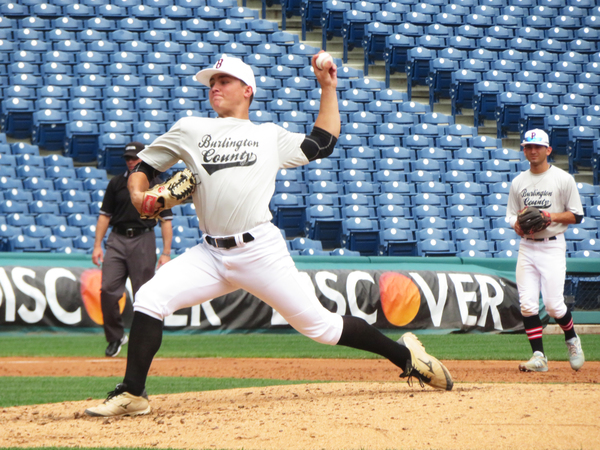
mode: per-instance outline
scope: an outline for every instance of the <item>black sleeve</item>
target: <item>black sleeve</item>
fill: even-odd
[[[582,221],[584,217],[583,215],[574,214],[575,218],[576,224],[580,224]]]
[[[332,153],[337,141],[337,138],[325,130],[314,126],[310,135],[306,136],[304,140],[301,144],[301,149],[308,159],[310,161],[328,157]]]
[[[132,173],[136,172],[140,172],[145,174],[149,180],[147,181],[151,181],[162,173],[143,161],[138,164],[135,167],[132,171]]]

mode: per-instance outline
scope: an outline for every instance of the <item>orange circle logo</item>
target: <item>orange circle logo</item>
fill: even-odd
[[[90,269],[85,271],[81,274],[80,281],[80,287],[81,297],[86,311],[91,319],[98,325],[103,325],[103,318],[100,299],[101,287],[102,273],[100,269]],[[126,294],[124,294],[119,301],[119,309],[122,314],[125,307],[126,299]]]
[[[419,289],[414,283],[411,278],[401,274],[392,272],[386,272],[380,276],[379,280],[380,296],[383,312],[388,321],[394,325],[399,326],[403,326],[409,324],[416,316],[420,308],[421,300]]]

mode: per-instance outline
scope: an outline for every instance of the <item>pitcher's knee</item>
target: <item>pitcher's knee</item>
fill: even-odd
[[[320,320],[310,324],[305,324],[299,327],[300,323],[289,322],[295,329],[311,339],[322,344],[331,345],[336,345],[339,340],[340,339],[343,327],[343,321],[342,317],[336,314],[330,313],[325,320]]]
[[[331,327],[320,334],[313,336],[307,336],[315,341],[322,344],[329,345],[336,345],[341,335],[341,330],[339,333],[337,329]]]
[[[147,285],[150,283],[147,283],[141,287],[135,295],[135,300],[133,305],[134,311],[139,311],[152,317],[159,320],[163,320],[165,316],[164,312],[164,308],[157,297],[155,292]]]
[[[539,314],[539,305],[527,304],[521,303],[520,308],[521,306],[521,314],[525,317],[527,317]]]
[[[546,310],[549,316],[556,319],[560,319],[561,318],[566,314],[567,310],[566,306],[563,302],[562,304],[554,305],[546,305]]]

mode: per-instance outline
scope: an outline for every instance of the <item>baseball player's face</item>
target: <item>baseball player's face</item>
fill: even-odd
[[[533,144],[526,144],[523,149],[525,155],[527,159],[531,165],[540,165],[546,163],[547,157],[551,152],[552,148],[541,145]]]
[[[240,80],[232,76],[225,74],[217,74],[211,77],[210,83],[209,100],[212,107],[220,117],[243,117],[248,114],[249,104],[248,100],[249,98],[248,91],[251,95],[252,88],[246,85]]]

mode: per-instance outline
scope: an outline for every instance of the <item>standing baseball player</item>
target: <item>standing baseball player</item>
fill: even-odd
[[[511,183],[506,216],[521,239],[516,270],[516,279],[524,325],[533,353],[530,360],[519,365],[519,370],[527,372],[544,372],[548,370],[547,358],[544,353],[542,338],[542,324],[539,314],[539,303],[540,289],[546,310],[560,326],[564,332],[571,367],[578,371],[585,362],[580,339],[575,332],[572,315],[567,308],[563,296],[566,271],[566,245],[564,234],[569,224],[581,223],[583,216],[583,209],[574,177],[549,163],[547,158],[552,151],[546,131],[534,129],[526,132],[522,145],[525,156],[530,164],[530,169],[518,175]]]
[[[183,160],[196,177],[197,186],[193,198],[204,240],[162,268],[136,295],[125,377],[103,404],[85,411],[90,416],[146,415],[150,410],[145,390],[146,377],[154,356],[161,346],[163,319],[177,310],[196,305],[242,288],[277,310],[297,331],[320,343],[347,346],[372,352],[387,358],[402,370],[401,377],[413,377],[435,388],[450,390],[453,384],[449,373],[437,359],[427,354],[422,345],[413,334],[407,333],[396,343],[362,319],[334,314],[322,306],[315,294],[314,287],[299,274],[280,231],[272,223],[269,202],[274,192],[276,175],[279,169],[301,166],[312,160],[329,156],[333,150],[341,128],[337,94],[337,67],[330,60],[319,69],[316,64],[317,55],[312,56],[312,66],[321,88],[320,110],[310,135],[292,133],[275,124],[254,124],[249,121],[249,107],[256,89],[255,77],[252,68],[239,59],[223,55],[212,67],[198,72],[195,79],[209,87],[209,102],[219,118],[182,118],[166,133],[158,138],[140,154],[142,161],[129,181],[132,203],[144,215],[144,196],[155,173],[165,171],[179,160]]]

